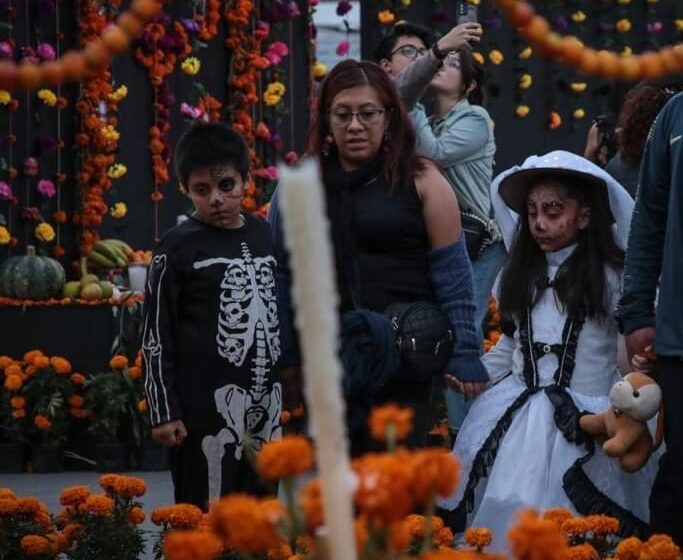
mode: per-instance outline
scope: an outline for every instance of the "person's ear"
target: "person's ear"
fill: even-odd
[[[392,70],[391,63],[388,59],[384,58],[380,60],[379,64],[382,69],[386,72],[391,75],[392,74]]]
[[[578,216],[578,226],[580,230],[586,229],[590,223],[591,215],[591,211],[589,207],[584,207],[580,209]]]
[[[472,80],[472,81],[466,91],[465,94],[467,96],[475,90],[478,86],[478,84],[476,80]]]

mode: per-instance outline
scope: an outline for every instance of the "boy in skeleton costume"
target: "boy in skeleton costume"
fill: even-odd
[[[249,161],[245,143],[237,133],[223,125],[198,123],[180,139],[176,152],[177,174],[196,210],[190,219],[166,232],[157,249],[148,273],[143,348],[145,367],[145,387],[155,439],[172,448],[172,470],[176,502],[193,503],[205,509],[209,501],[230,492],[259,492],[258,481],[248,459],[264,442],[280,437],[281,385],[274,372],[280,353],[279,331],[273,272],[275,266],[269,225],[240,211],[247,182]]]

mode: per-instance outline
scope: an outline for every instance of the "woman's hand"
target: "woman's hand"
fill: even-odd
[[[644,349],[642,354],[634,354],[631,360],[631,367],[633,371],[644,373],[646,374],[653,370],[655,366],[656,360],[652,346],[646,346]]]
[[[454,27],[445,35],[437,41],[437,48],[446,51],[454,51],[469,47],[472,42],[479,42],[482,34],[482,28],[480,24],[475,22],[467,22]]]
[[[456,391],[464,395],[466,401],[472,400],[485,390],[487,384],[484,382],[462,382],[454,376],[446,373],[445,378],[447,385]]]

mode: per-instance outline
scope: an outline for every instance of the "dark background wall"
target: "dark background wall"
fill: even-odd
[[[526,61],[516,56],[527,44],[496,8],[491,0],[482,0],[478,8],[479,21],[484,25],[485,36],[478,50],[487,58],[485,66],[491,95],[488,108],[494,120],[498,150],[496,158],[497,169],[501,170],[520,162],[529,155],[560,148],[582,153],[587,131],[593,117],[606,112],[612,97],[619,97],[627,86],[585,77],[573,70],[547,61],[536,54]],[[620,52],[628,45],[636,52],[657,48],[683,40],[683,34],[676,29],[676,20],[683,19],[683,2],[679,0],[664,0],[654,3],[643,0],[633,0],[629,5],[619,5],[617,0],[535,0],[531,2],[538,12],[546,16],[559,33],[577,35],[585,44],[597,49],[605,48]],[[428,25],[439,36],[455,25],[455,0],[414,1],[406,8],[400,0],[369,0],[361,2],[362,12],[361,32],[363,56],[369,58],[379,39],[390,27],[378,23],[378,10],[392,9],[399,18]],[[548,129],[548,115],[553,110],[562,115],[563,125],[555,130]],[[517,86],[519,75],[529,72],[535,83],[527,90],[520,90]],[[614,24],[622,18],[628,19],[632,25],[629,33],[618,33]],[[505,56],[501,65],[493,65],[487,55],[496,48]],[[526,118],[517,118],[515,108],[520,102],[528,105],[532,110]],[[569,91],[571,82],[586,82],[588,86],[585,92],[578,94]],[[571,118],[576,108],[584,108],[586,117],[577,121]],[[573,22],[572,14],[579,11],[586,15],[585,22]]]

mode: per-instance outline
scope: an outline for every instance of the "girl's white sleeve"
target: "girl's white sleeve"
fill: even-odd
[[[488,351],[482,358],[482,362],[486,369],[490,379],[489,384],[490,386],[505,377],[512,371],[513,365],[513,356],[516,345],[515,337],[502,334],[495,346]]]

